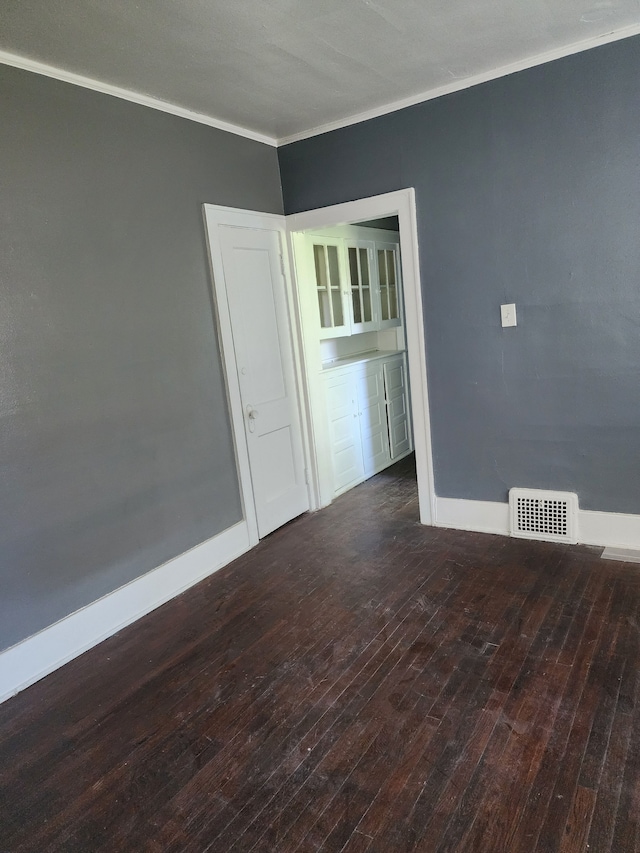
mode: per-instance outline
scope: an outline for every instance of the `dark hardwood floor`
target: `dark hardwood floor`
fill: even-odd
[[[287,851],[535,853],[580,851],[624,853],[640,850],[640,567],[601,561],[598,550],[428,528],[419,525],[411,460],[404,461],[349,493],[321,512],[300,518],[268,537],[252,552],[0,707],[0,851],[176,852],[181,851]]]

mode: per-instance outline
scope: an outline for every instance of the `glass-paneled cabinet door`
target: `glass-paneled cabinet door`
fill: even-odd
[[[320,327],[320,338],[331,338],[351,334],[351,325],[343,285],[341,253],[341,241],[323,237],[310,237],[311,243],[315,276],[316,295],[319,313]]]
[[[380,317],[379,328],[383,329],[401,325],[401,298],[399,245],[392,243],[375,243],[376,247],[379,287]]]
[[[379,308],[374,292],[374,243],[367,241],[347,241],[345,243],[350,294],[350,305],[352,313],[352,334],[370,331],[379,328],[378,322]]]

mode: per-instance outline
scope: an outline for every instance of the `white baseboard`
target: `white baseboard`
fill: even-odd
[[[436,505],[436,526],[496,534],[509,535],[509,503],[443,498],[437,497],[435,501]],[[625,514],[580,510],[578,514],[578,541],[583,544],[634,549],[640,549],[640,515]]]
[[[628,549],[616,547],[605,547],[601,557],[605,559],[623,562],[628,562],[640,564],[640,550],[636,549]]]
[[[480,532],[509,535],[509,506],[505,503],[435,497],[436,513],[435,526]]]
[[[37,633],[0,654],[0,702],[4,701],[187,589],[247,551],[252,546],[246,522],[242,521],[214,537]]]
[[[640,515],[610,513],[579,510],[579,541],[584,544],[632,549],[640,549]]]

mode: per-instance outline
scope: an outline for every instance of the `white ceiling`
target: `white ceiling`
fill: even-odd
[[[416,100],[444,87],[460,87],[516,63],[534,64],[538,55],[572,50],[567,47],[614,33],[621,35],[640,30],[640,0],[354,0],[45,0],[0,0],[0,49],[162,100],[281,140],[404,100]]]

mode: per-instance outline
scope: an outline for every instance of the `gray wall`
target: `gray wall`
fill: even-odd
[[[439,496],[504,501],[511,486],[577,490],[582,508],[640,514],[640,38],[632,38],[279,149],[286,213],[291,213],[411,186],[416,189],[436,485]],[[503,330],[499,323],[499,305],[516,301],[519,327]]]
[[[382,217],[378,219],[362,221],[355,224],[365,227],[371,227],[386,230],[398,231],[399,227],[399,220],[397,215],[394,216]]]
[[[0,648],[6,647],[223,530],[241,518],[239,491],[214,321],[201,204],[206,202],[282,213],[280,183],[275,149],[156,111],[0,65],[0,589]]]

